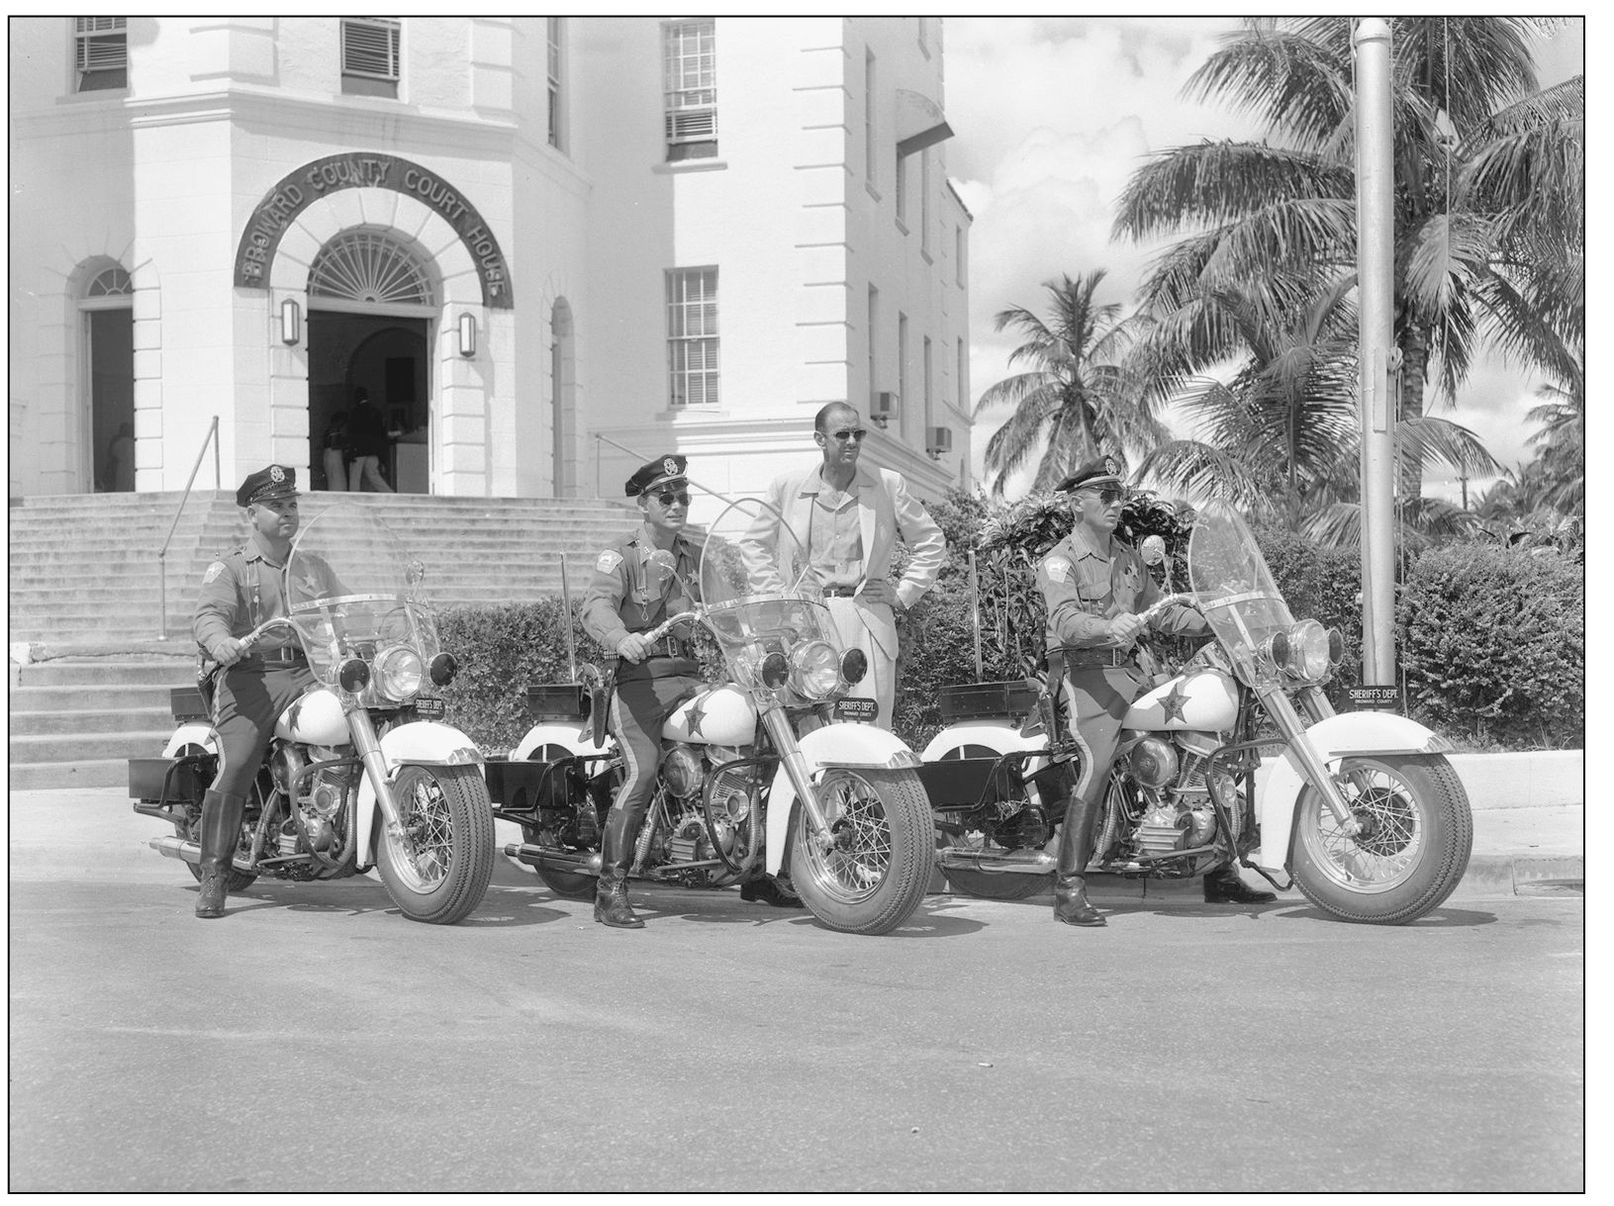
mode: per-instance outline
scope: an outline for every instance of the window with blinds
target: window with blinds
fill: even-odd
[[[717,154],[717,102],[715,84],[715,19],[668,23],[664,28],[665,136],[668,162],[694,158],[713,157]]]
[[[717,314],[717,267],[708,267],[669,270],[666,275],[669,370],[669,405],[674,408],[690,406],[717,406],[719,402],[719,356]]]
[[[127,88],[127,17],[74,17],[74,45],[76,90],[81,92]]]
[[[341,66],[342,92],[352,94],[398,97],[401,57],[400,51],[401,23],[397,18],[345,18],[341,20]]]

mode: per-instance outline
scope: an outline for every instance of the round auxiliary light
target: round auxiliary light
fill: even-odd
[[[850,649],[842,655],[840,667],[841,678],[848,685],[854,685],[862,681],[868,671],[868,658],[862,649]]]
[[[430,664],[429,674],[432,682],[438,686],[446,686],[451,682],[457,673],[458,667],[457,660],[450,654],[446,652],[441,652],[434,656]]]
[[[776,689],[784,685],[789,676],[789,665],[784,653],[774,652],[767,655],[761,663],[760,675],[765,685],[772,689]]]
[[[361,658],[351,657],[342,661],[338,674],[338,681],[343,690],[352,694],[360,693],[369,685],[371,678],[370,666]]]
[[[1275,632],[1268,637],[1261,647],[1261,652],[1267,662],[1275,669],[1287,669],[1289,653],[1289,638],[1287,633],[1281,632]]]

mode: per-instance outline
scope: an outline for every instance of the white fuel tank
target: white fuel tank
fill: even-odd
[[[284,711],[275,728],[276,736],[298,742],[316,745],[337,746],[349,744],[351,739],[346,718],[340,702],[334,693],[326,688],[318,688],[305,694]]]
[[[664,740],[715,745],[746,746],[753,742],[757,724],[757,711],[748,695],[736,687],[726,685],[702,692],[679,706],[665,722],[662,734]]]
[[[1238,691],[1236,682],[1226,674],[1214,669],[1205,669],[1175,678],[1145,694],[1135,701],[1123,720],[1124,729],[1149,731],[1174,730],[1225,731],[1232,727],[1237,717]]]

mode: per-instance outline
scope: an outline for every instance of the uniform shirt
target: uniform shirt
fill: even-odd
[[[693,590],[698,569],[698,546],[681,534],[674,541],[677,575],[653,565],[651,558],[656,549],[652,529],[645,524],[599,555],[581,607],[580,621],[585,630],[612,654],[626,635],[649,631],[674,614],[691,609],[695,602],[679,579]]]
[[[1079,524],[1037,564],[1036,579],[1048,607],[1047,649],[1104,649],[1126,647],[1109,635],[1107,621],[1116,615],[1140,613],[1162,596],[1137,552],[1111,535],[1096,545],[1085,527]],[[1171,633],[1202,631],[1206,624],[1195,610],[1180,606],[1167,609],[1155,622],[1156,627]]]
[[[216,645],[225,638],[244,636],[263,621],[288,614],[284,590],[284,566],[274,564],[254,539],[211,564],[205,574],[193,620],[193,636],[208,656],[217,658]],[[287,645],[297,646],[296,638],[283,628],[272,631],[258,650],[264,651]]]
[[[839,493],[815,475],[802,492],[813,496],[813,505],[810,511],[807,554],[812,571],[822,589],[856,587],[863,580],[863,553],[861,529],[855,489]]]

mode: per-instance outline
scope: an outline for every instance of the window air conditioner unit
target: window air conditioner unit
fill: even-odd
[[[896,413],[897,399],[895,394],[889,391],[878,391],[871,394],[870,408],[869,413],[871,420],[883,429],[889,421]]]
[[[937,459],[943,454],[951,452],[952,448],[952,434],[950,428],[944,426],[927,428],[927,452],[933,459]]]

